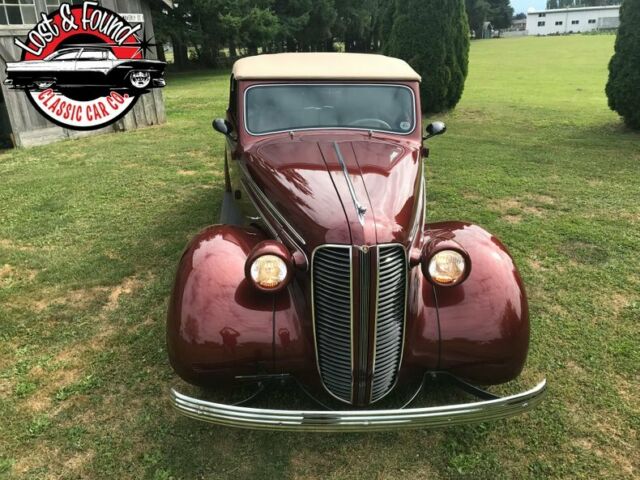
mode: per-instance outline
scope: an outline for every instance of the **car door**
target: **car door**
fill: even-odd
[[[75,66],[75,62],[80,50],[64,50],[55,54],[50,59],[46,59],[41,63],[46,64],[47,68],[46,69],[53,72],[64,72],[73,71]]]
[[[80,53],[76,61],[75,70],[79,82],[86,85],[106,85],[106,74],[110,71],[113,66],[113,60],[110,59],[106,50],[100,49],[84,48]]]
[[[66,85],[73,79],[76,61],[77,57],[80,52],[80,49],[65,49],[56,54],[51,58],[40,63],[47,66],[36,68],[39,72],[38,78],[42,79],[55,78],[57,85]]]

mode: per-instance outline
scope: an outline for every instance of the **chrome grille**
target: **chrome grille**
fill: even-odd
[[[362,404],[379,400],[393,387],[401,361],[405,316],[407,265],[404,248],[400,245],[386,245],[371,247],[368,252],[375,251],[374,262],[369,261],[369,254],[356,247],[337,245],[317,247],[312,259],[312,299],[318,366],[325,388],[337,398],[352,403]],[[354,257],[358,259],[359,267],[356,293],[352,279]],[[357,295],[360,308],[354,313],[353,306],[353,295]],[[374,300],[375,312],[368,310],[370,297]],[[372,333],[375,343],[370,345],[369,332],[371,328],[375,329]],[[360,338],[359,345],[354,349],[353,338]],[[358,358],[354,358],[354,350],[359,352]],[[372,348],[372,359],[368,360]]]
[[[352,313],[351,290],[351,272],[352,266],[351,247],[347,246],[319,247],[315,252],[312,265],[314,324],[320,373],[324,384],[328,391],[341,400],[350,402],[352,398]]]
[[[399,367],[402,352],[406,297],[406,275],[407,269],[405,253],[401,246],[392,245],[390,246],[380,246],[378,256],[378,272],[376,318],[376,334],[374,364],[371,391],[371,401],[375,402],[381,398],[393,387]]]

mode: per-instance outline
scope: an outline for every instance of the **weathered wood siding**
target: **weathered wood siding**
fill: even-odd
[[[3,83],[6,78],[6,62],[19,60],[22,52],[14,43],[14,36],[24,40],[30,29],[10,26],[0,26],[0,82],[10,124],[12,141],[15,146],[31,146],[44,144],[63,139],[108,132],[130,130],[147,126],[160,124],[166,121],[162,89],[154,89],[140,97],[133,109],[124,117],[110,126],[97,130],[88,132],[71,130],[60,127],[48,121],[34,109],[24,92],[9,89]],[[146,36],[151,39],[154,35],[150,8],[144,0],[101,0],[100,5],[119,13],[143,13],[145,22],[143,26]],[[45,11],[45,0],[36,0],[37,11]],[[148,58],[157,59],[155,48]]]

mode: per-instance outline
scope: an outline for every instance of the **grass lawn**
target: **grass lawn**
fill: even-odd
[[[520,381],[499,391],[516,390],[547,376],[551,387],[546,401],[530,414],[489,424],[425,431],[376,434],[292,434],[242,431],[206,425],[178,416],[168,406],[167,389],[178,382],[167,363],[164,335],[165,310],[175,268],[185,242],[199,229],[216,222],[223,187],[221,174],[223,139],[210,129],[211,118],[222,115],[227,97],[227,74],[214,72],[171,76],[165,92],[169,122],[162,127],[82,139],[28,150],[8,150],[0,155],[0,478],[226,479],[303,478],[341,479],[440,478],[500,479],[527,478],[639,478],[640,387],[640,134],[628,131],[607,107],[604,89],[614,38],[608,35],[488,40],[472,44],[470,72],[463,100],[454,113],[444,116],[450,133],[431,142],[432,156],[427,162],[429,219],[473,220],[496,234],[511,248],[529,290],[533,339],[527,367]]]

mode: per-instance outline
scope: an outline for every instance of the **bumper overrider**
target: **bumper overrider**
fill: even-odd
[[[172,388],[170,397],[172,405],[183,415],[196,419],[220,425],[252,429],[331,432],[362,431],[380,431],[439,427],[489,421],[513,416],[530,410],[542,400],[546,391],[546,379],[531,389],[514,395],[469,403],[419,408],[380,410],[345,410],[341,411],[283,410],[252,408],[216,403],[202,400],[185,395]]]

